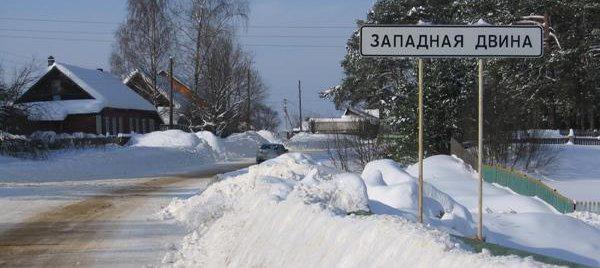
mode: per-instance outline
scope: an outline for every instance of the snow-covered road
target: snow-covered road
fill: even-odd
[[[247,162],[218,163],[198,171],[169,177],[62,183],[34,183],[5,185],[1,189],[0,195],[3,205],[0,210],[0,266],[44,266],[48,267],[97,266],[110,267],[155,265],[160,264],[163,257],[186,233],[182,226],[172,221],[161,220],[156,213],[169,203],[175,197],[188,197],[203,191],[213,181],[214,175],[239,169],[252,164]]]

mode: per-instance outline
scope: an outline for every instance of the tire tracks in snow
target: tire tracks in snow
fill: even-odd
[[[198,183],[198,179],[203,179],[207,186],[214,181],[217,174],[236,170],[248,166],[248,163],[235,163],[237,164],[218,165],[208,170],[176,176],[150,179],[130,186],[123,187],[54,209],[38,214],[15,226],[0,235],[0,266],[6,267],[25,266],[40,266],[51,267],[103,265],[107,265],[94,259],[97,254],[110,253],[115,243],[105,240],[111,240],[110,236],[115,236],[115,229],[132,222],[128,218],[128,213],[135,210],[151,198],[159,196],[169,195],[168,187],[189,183]],[[118,250],[137,250],[125,245]],[[115,259],[116,263],[109,263],[110,266],[124,264]],[[163,229],[161,225],[153,227],[157,230]],[[162,235],[161,231],[156,231],[153,235]],[[134,260],[131,264],[138,264]],[[144,226],[135,228],[145,228]]]

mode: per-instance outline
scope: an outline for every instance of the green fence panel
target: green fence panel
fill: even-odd
[[[509,188],[518,194],[530,196],[536,196],[551,205],[561,213],[569,213],[574,211],[574,205],[573,201],[561,195],[535,178],[532,178],[519,172],[495,166],[491,166],[485,165],[483,169],[483,177],[486,182],[498,184]]]

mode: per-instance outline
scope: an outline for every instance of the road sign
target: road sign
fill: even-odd
[[[543,53],[543,29],[539,26],[517,25],[503,26],[481,25],[465,25],[461,26],[439,25],[366,25],[361,27],[360,32],[361,40],[360,47],[362,56],[373,56],[435,58],[496,58],[509,57],[522,58],[541,57]]]
[[[543,30],[541,26],[514,25],[509,26],[475,25],[454,26],[446,25],[365,25],[360,28],[360,50],[362,56],[397,57],[413,57],[418,58],[418,114],[419,121],[418,150],[419,169],[418,214],[419,222],[423,223],[423,159],[424,155],[423,148],[423,58],[478,58],[478,166],[479,188],[477,238],[483,241],[483,178],[482,174],[483,164],[483,68],[484,62],[482,58],[534,58],[543,56]]]

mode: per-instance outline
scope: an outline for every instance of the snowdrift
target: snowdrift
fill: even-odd
[[[243,158],[254,157],[256,156],[257,151],[261,144],[268,143],[270,142],[254,131],[245,131],[247,132],[233,134],[224,139],[223,139],[222,143],[227,152],[229,157],[239,157]]]
[[[391,160],[378,160],[369,163],[365,166],[362,176],[367,184],[368,194],[371,201],[370,205],[375,213],[380,214],[385,214],[400,215],[411,218],[418,213],[418,180],[403,170],[399,164]],[[424,183],[423,189],[424,203],[424,211],[427,222],[440,228],[449,228],[449,231],[464,236],[470,236],[475,233],[475,225],[471,213],[447,194],[428,183]]]
[[[274,133],[270,131],[265,130],[264,130],[257,131],[257,135],[258,134],[269,142],[272,143],[282,144],[284,143],[283,139],[280,138]]]
[[[179,130],[169,130],[165,131],[161,131],[153,132],[147,134],[141,135],[136,135],[132,136],[130,140],[128,145],[134,147],[146,147],[189,148],[194,148],[198,146],[203,142],[202,146],[208,148],[206,143],[195,135],[191,133],[189,133]]]
[[[407,267],[485,267],[508,266],[534,267],[543,265],[532,260],[515,257],[493,257],[486,253],[478,254],[472,253],[445,232],[414,223],[409,219],[386,215],[359,216],[352,213],[369,210],[369,184],[374,180],[362,178],[356,175],[341,173],[316,163],[310,157],[300,154],[287,154],[280,157],[249,168],[246,172],[238,172],[228,175],[201,194],[186,200],[175,200],[162,213],[163,218],[174,218],[186,224],[191,230],[177,249],[165,256],[164,262],[180,267],[394,267],[400,265]],[[377,170],[385,174],[393,170],[385,163],[372,165],[372,175]],[[436,201],[442,204],[452,200]],[[409,182],[396,182],[395,186]],[[385,183],[385,175],[380,179]]]

